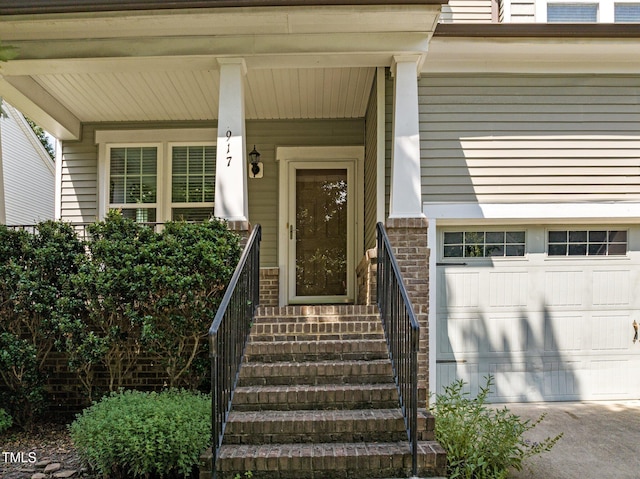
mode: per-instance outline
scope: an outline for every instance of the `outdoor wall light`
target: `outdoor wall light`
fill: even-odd
[[[259,161],[261,155],[256,149],[255,144],[253,149],[248,155],[251,166],[250,177],[253,178],[263,178],[263,163]]]

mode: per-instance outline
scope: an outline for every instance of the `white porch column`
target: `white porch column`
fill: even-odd
[[[421,55],[402,55],[394,57],[392,68],[392,73],[395,77],[393,112],[393,144],[391,164],[391,182],[389,218],[407,218],[424,217],[422,210],[420,157],[418,86],[417,80],[418,74],[418,65]]]
[[[216,168],[215,200],[214,215],[218,218],[230,221],[248,222],[248,205],[245,127],[244,92],[244,78],[246,74],[246,65],[244,59],[240,58],[218,59],[220,67],[219,113],[218,118]]]

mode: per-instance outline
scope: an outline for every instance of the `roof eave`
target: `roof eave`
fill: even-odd
[[[348,6],[371,5],[436,5],[447,4],[449,0],[167,0],[47,0],[22,0],[18,3],[14,0],[0,0],[0,15],[23,15],[69,13],[78,13],[116,11],[130,11],[180,9],[210,8],[251,7],[284,7],[341,5]]]

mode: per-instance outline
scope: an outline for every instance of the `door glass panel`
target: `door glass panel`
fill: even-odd
[[[296,174],[296,296],[342,296],[347,294],[347,169],[297,169]]]

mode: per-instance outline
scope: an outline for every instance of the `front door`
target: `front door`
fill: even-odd
[[[352,185],[353,165],[349,162],[298,163],[291,161],[289,172],[289,303],[336,303],[353,301],[353,225],[354,221]]]

